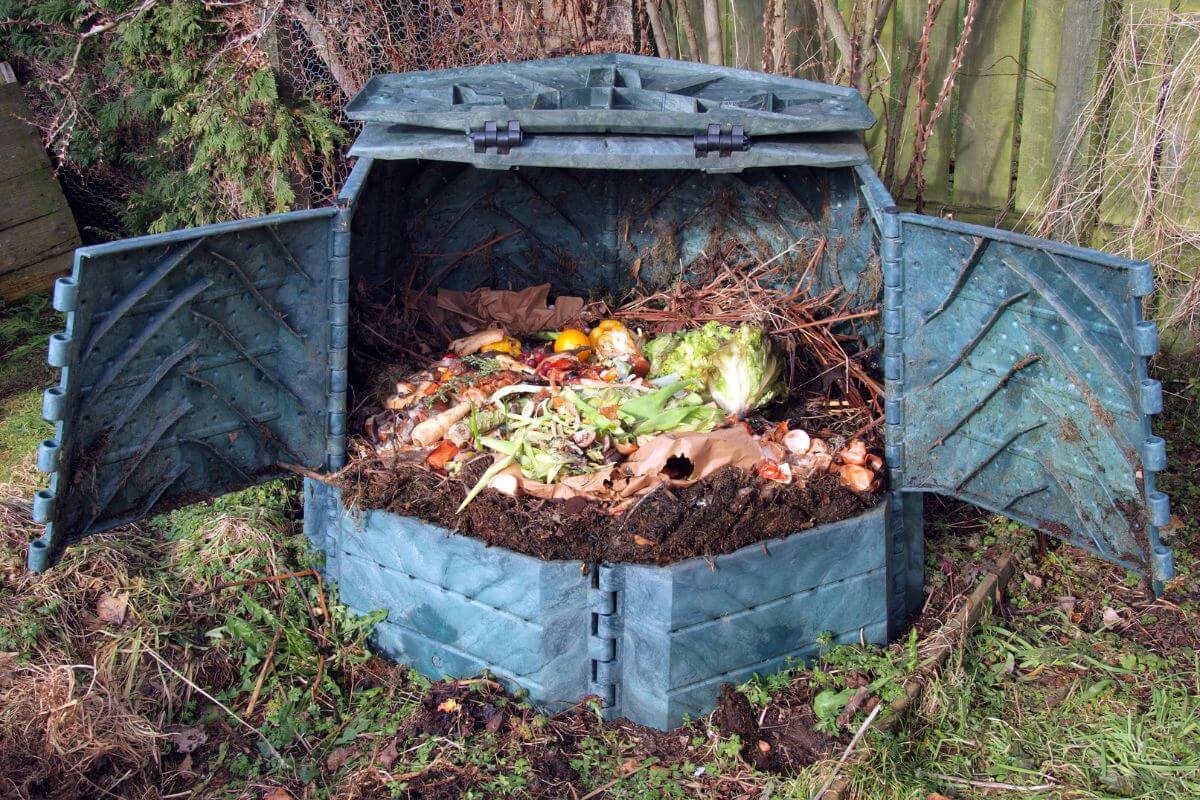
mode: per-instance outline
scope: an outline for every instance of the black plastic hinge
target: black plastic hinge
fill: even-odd
[[[732,125],[728,133],[722,133],[720,124],[709,124],[707,133],[694,135],[693,139],[696,158],[705,158],[709,153],[716,152],[722,157],[728,157],[734,152],[748,151],[750,144],[750,138],[745,133],[742,125]]]
[[[485,153],[490,148],[495,148],[497,154],[508,154],[511,148],[521,146],[524,141],[524,135],[519,122],[515,120],[509,120],[505,129],[501,130],[496,122],[492,121],[485,122],[483,131],[469,133],[469,140],[472,144],[476,153]]]

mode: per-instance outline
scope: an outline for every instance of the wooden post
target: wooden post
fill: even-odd
[[[23,94],[8,63],[0,66],[0,218],[0,300],[13,301],[28,293],[47,290],[58,275],[66,273],[70,269],[73,249],[81,244],[74,218],[55,176],[38,130],[27,121],[31,115]]]

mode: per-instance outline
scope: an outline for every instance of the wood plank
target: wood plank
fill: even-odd
[[[1158,68],[1149,66],[1137,73],[1136,80],[1116,82],[1109,108],[1109,123],[1104,155],[1106,192],[1101,199],[1099,213],[1101,224],[1130,228],[1136,221],[1140,206],[1147,200],[1148,187],[1145,169],[1140,170],[1127,164],[1131,156],[1143,167],[1147,162],[1147,153],[1153,150],[1153,121],[1156,115],[1161,82],[1148,79]],[[1136,23],[1148,14],[1165,13],[1170,10],[1172,0],[1128,0],[1122,12],[1124,23]],[[1166,50],[1164,38],[1157,35],[1138,36],[1138,58],[1144,65],[1164,64],[1170,55]],[[1123,40],[1129,35],[1122,31]]]
[[[80,241],[70,209],[64,209],[52,214],[0,231],[0,279],[8,273],[17,271],[29,264],[36,263],[74,248]]]
[[[1178,120],[1178,128],[1171,131],[1169,138],[1174,144],[1169,167],[1178,171],[1174,179],[1176,199],[1170,201],[1176,210],[1174,217],[1180,224],[1193,231],[1200,231],[1200,140],[1200,111],[1193,107],[1186,111],[1182,106],[1190,85],[1185,79],[1173,87],[1171,104],[1168,109],[1168,118]],[[1176,38],[1173,50],[1177,74],[1200,76],[1200,37],[1195,28],[1182,27]],[[1194,14],[1200,12],[1200,0],[1178,0],[1176,12]],[[1200,273],[1200,253],[1194,253],[1193,263],[1176,265],[1190,270],[1194,280]]]
[[[49,165],[49,160],[42,145],[40,134],[23,119],[29,116],[28,107],[17,83],[0,85],[0,140],[0,181],[5,181],[18,176],[27,175]]]
[[[868,106],[876,116],[877,122],[866,134],[866,142],[873,162],[878,163],[883,150],[885,129],[884,118],[887,105],[887,95],[890,90],[890,80],[881,85],[868,99]],[[888,77],[892,66],[888,55],[892,52],[895,27],[896,8],[894,4],[892,10],[881,30],[879,46],[883,53],[877,54],[872,74],[872,85],[876,85]]]
[[[1067,22],[1062,26],[1052,120],[1051,154],[1055,167],[1051,177],[1055,179],[1081,168],[1082,153],[1069,149],[1074,127],[1095,92],[1101,69],[1100,59],[1101,37],[1104,25],[1105,0],[1063,0],[1063,17]],[[1080,142],[1080,150],[1088,152],[1089,138]]]
[[[67,202],[48,163],[34,172],[0,181],[0,231],[49,214],[67,208]]]
[[[953,149],[953,112],[948,105],[946,110],[936,123],[926,149],[926,160],[922,171],[926,181],[925,201],[935,207],[949,202],[949,172]],[[929,84],[928,103],[930,111],[947,73],[958,38],[959,14],[957,0],[946,0],[931,30],[929,67],[926,74]],[[912,52],[918,48],[925,15],[925,4],[916,2],[897,2],[892,54],[892,102],[896,101],[905,89],[903,72]],[[902,179],[913,159],[913,141],[915,130],[916,88],[915,84],[906,88],[910,91],[908,106],[902,127],[897,159],[899,168],[897,178]],[[909,199],[916,197],[911,184],[906,193]]]
[[[1006,206],[1011,184],[1017,89],[1023,14],[1023,2],[981,2],[960,76],[959,104],[957,110],[955,167],[952,194],[954,205],[1000,209]]]
[[[742,69],[761,70],[764,41],[763,19],[768,0],[729,0],[731,14],[729,18],[732,53],[727,55],[727,63]]]
[[[1034,1],[1026,4],[1026,44],[1024,50],[1019,149],[1018,153],[1015,210],[1018,217],[1030,210],[1037,210],[1043,205],[1056,162],[1054,151],[1054,117],[1061,42],[1063,38],[1064,4]],[[1067,65],[1068,69],[1084,72],[1089,71],[1086,61]]]
[[[68,250],[37,263],[24,266],[19,270],[0,277],[0,300],[7,302],[15,301],[28,294],[48,291],[53,285],[55,279],[70,272],[73,262],[73,250]]]

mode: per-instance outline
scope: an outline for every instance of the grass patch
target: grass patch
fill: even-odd
[[[62,328],[62,316],[52,308],[49,296],[31,295],[4,309],[0,320],[0,400],[27,388],[43,386],[53,380],[53,372],[46,362],[48,335]]]
[[[1014,523],[959,509],[937,511],[928,525],[926,579],[931,605],[912,636],[887,647],[827,647],[816,664],[748,682],[741,690],[769,740],[781,733],[771,725],[802,712],[834,743],[818,762],[770,772],[758,741],[742,741],[707,716],[669,734],[601,722],[595,707],[586,703],[554,719],[539,715],[488,679],[437,683],[371,657],[365,641],[373,618],[354,619],[309,571],[315,564],[301,533],[297,484],[278,480],[72,545],[59,566],[39,577],[24,572],[25,546],[41,530],[27,518],[34,452],[50,428],[40,420],[40,393],[22,370],[7,369],[0,396],[0,797],[76,796],[250,798],[560,798],[759,797],[809,799],[833,772],[836,756],[867,713],[865,706],[841,719],[851,689],[863,685],[884,702],[894,697],[919,660],[923,637],[939,624],[951,602],[973,588],[989,556],[1017,552],[1020,563],[1003,613],[987,622],[927,685],[921,702],[891,733],[868,733],[853,759],[839,768],[860,798],[1067,798],[1200,796],[1200,513],[1200,377],[1176,367],[1163,379],[1169,407],[1158,428],[1172,449],[1159,485],[1171,494],[1177,520],[1165,534],[1176,551],[1177,573],[1163,600],[1150,599],[1131,575],[1066,546],[1035,558],[1029,533]],[[49,325],[35,302],[2,346],[29,371],[40,365]]]

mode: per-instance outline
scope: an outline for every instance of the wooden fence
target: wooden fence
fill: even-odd
[[[1114,25],[1124,16],[1155,9],[1200,12],[1200,0],[980,0],[966,53],[947,109],[935,125],[924,168],[925,200],[930,212],[951,211],[960,218],[991,222],[1005,214],[1011,227],[1023,213],[1041,208],[1049,183],[1078,160],[1071,131],[1092,98],[1106,63],[1106,48]],[[822,39],[813,0],[718,0],[722,56],[725,64],[757,69],[777,63],[780,46],[789,52],[788,64],[802,77],[821,77],[814,67],[835,45]],[[896,0],[883,28],[875,70],[883,84],[871,97],[872,108],[880,118],[899,94],[902,69],[919,42],[927,0]],[[968,0],[946,0],[931,32],[929,79],[935,93],[945,77],[961,31]],[[703,61],[707,39],[703,0],[665,0],[664,15],[678,57],[688,59],[693,53],[685,22],[690,22]],[[1100,223],[1126,225],[1137,206],[1130,192],[1103,199]],[[1119,129],[1132,123],[1121,96],[1113,96],[1106,129],[1095,136],[1119,134]],[[911,159],[911,110],[899,136],[901,167]],[[877,161],[883,144],[882,124],[867,137]],[[838,2],[844,17],[871,3]],[[1119,92],[1160,92],[1161,86],[1127,86]],[[1194,39],[1172,43],[1176,53],[1196,44]],[[1200,230],[1200,209],[1193,209],[1190,221]],[[1189,184],[1200,192],[1200,176]],[[913,201],[911,187],[901,201]],[[781,9],[787,19],[774,22]]]
[[[25,120],[31,115],[18,85],[10,80],[7,64],[0,64],[0,306],[27,293],[47,289],[56,276],[70,270],[73,248],[81,243],[73,217],[53,172],[38,131]]]

